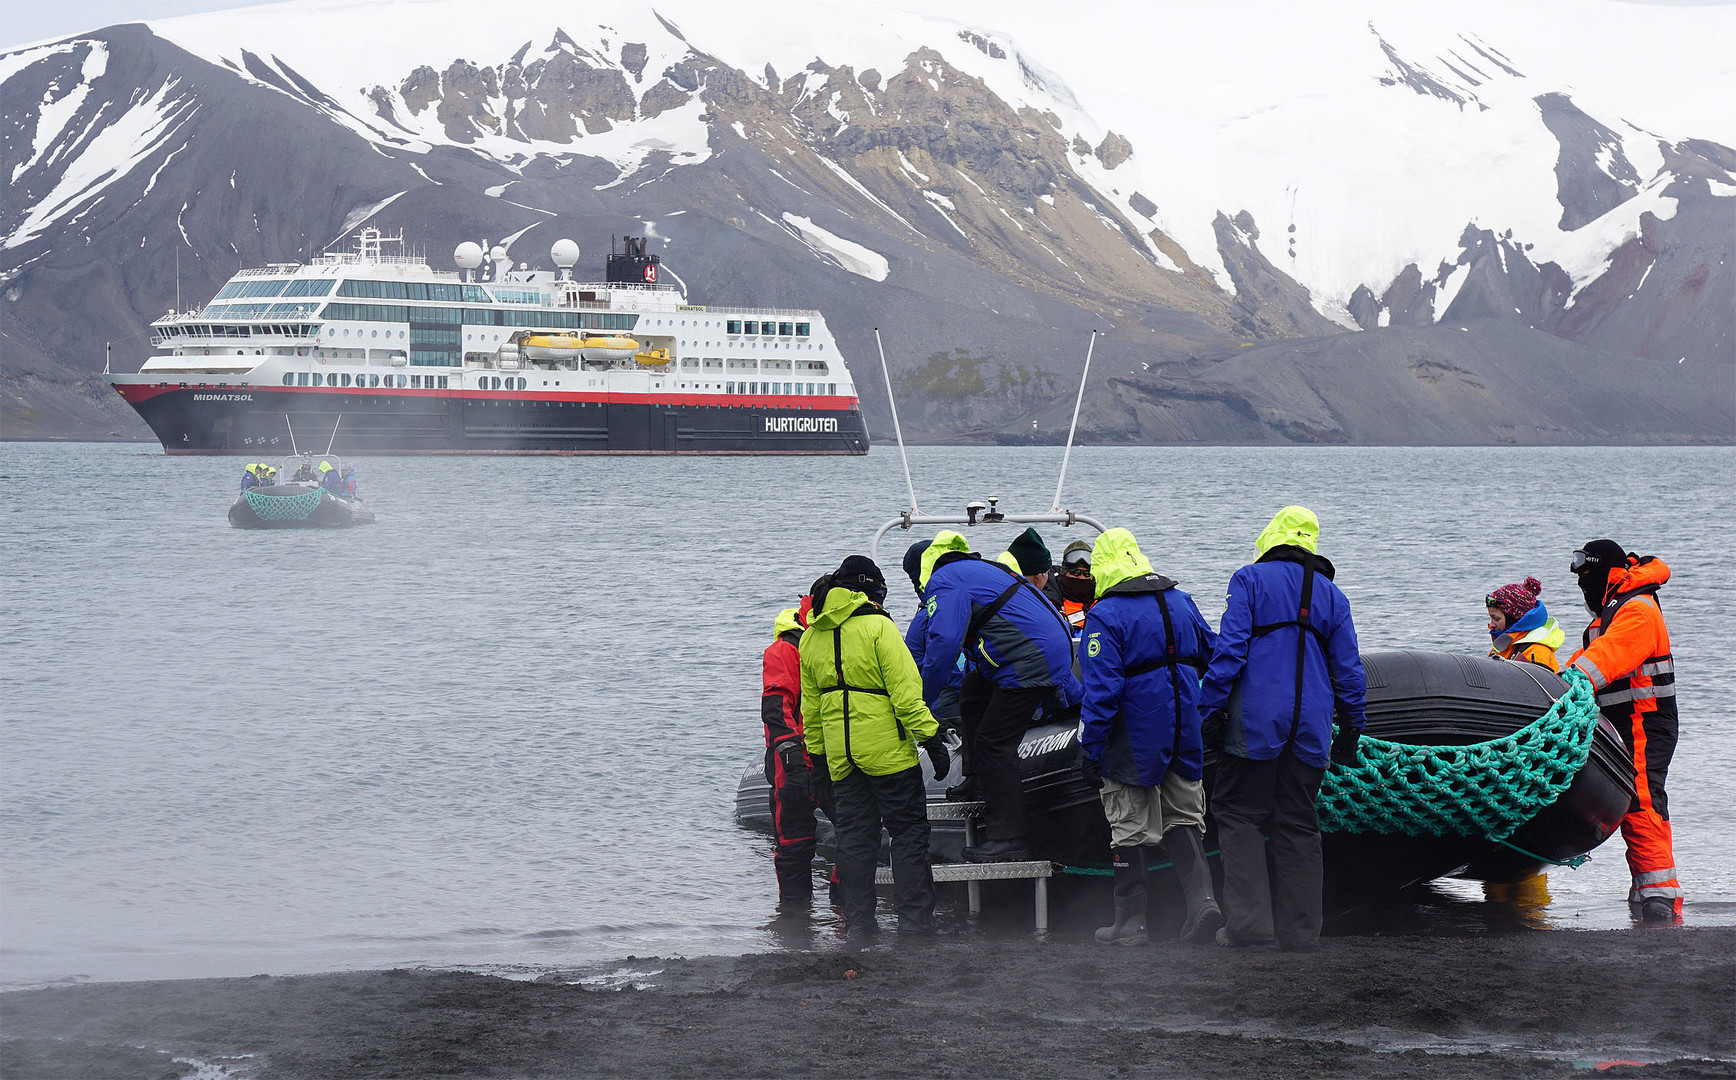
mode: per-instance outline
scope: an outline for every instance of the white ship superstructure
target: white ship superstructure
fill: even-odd
[[[579,247],[563,239],[550,251],[555,271],[514,268],[503,250],[466,242],[455,251],[456,272],[436,272],[422,256],[402,253],[403,240],[366,228],[354,251],[324,254],[310,264],[276,264],[239,271],[209,303],[194,311],[170,314],[152,324],[158,349],[136,375],[110,377],[172,452],[241,453],[288,447],[292,433],[334,430],[342,452],[866,452],[867,439],[853,382],[820,311],[692,305],[640,238],[627,238],[625,253],[610,252],[603,281],[574,280]]]

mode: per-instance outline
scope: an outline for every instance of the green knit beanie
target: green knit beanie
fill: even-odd
[[[1041,537],[1034,528],[1029,527],[1010,544],[1007,550],[1017,561],[1024,575],[1034,575],[1048,572],[1052,567],[1052,559],[1049,551]]]

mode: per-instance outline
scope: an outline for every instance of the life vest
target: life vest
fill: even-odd
[[[1584,631],[1582,648],[1587,648],[1611,628],[1617,615],[1628,604],[1637,602],[1650,609],[1650,617],[1658,622],[1657,639],[1665,643],[1664,650],[1647,657],[1632,671],[1613,679],[1605,679],[1601,672],[1587,671],[1593,681],[1596,701],[1604,715],[1613,721],[1627,721],[1633,714],[1654,712],[1671,722],[1677,721],[1677,713],[1673,655],[1667,646],[1668,636],[1663,624],[1657,585],[1646,585],[1617,595],[1605,604],[1598,616]],[[1583,655],[1576,663],[1583,671],[1590,661]]]

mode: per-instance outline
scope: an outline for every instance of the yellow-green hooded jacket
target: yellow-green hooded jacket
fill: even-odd
[[[805,744],[811,756],[825,758],[832,779],[844,779],[854,767],[870,775],[890,775],[919,765],[916,744],[936,736],[939,726],[923,701],[920,673],[894,622],[859,592],[835,586],[826,593],[822,610],[811,614],[799,647]]]

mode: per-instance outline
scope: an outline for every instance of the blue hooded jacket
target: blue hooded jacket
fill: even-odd
[[[1342,713],[1353,730],[1364,728],[1365,678],[1348,600],[1332,581],[1334,570],[1329,561],[1296,545],[1270,546],[1256,563],[1238,569],[1229,584],[1227,603],[1199,706],[1203,715],[1227,707],[1231,714],[1224,750],[1230,754],[1260,761],[1277,759],[1289,743],[1298,759],[1319,769],[1327,767],[1335,713]],[[1298,624],[1305,576],[1308,566],[1314,569],[1306,630]],[[1298,710],[1298,642],[1302,659]]]
[[[926,700],[933,703],[952,678],[958,655],[963,651],[982,677],[1001,688],[1061,687],[1067,700],[1076,701],[1079,693],[1072,671],[1073,656],[1070,627],[1033,586],[1002,566],[959,551],[949,551],[938,557],[924,587],[924,609],[927,619],[921,666]],[[994,605],[1005,593],[1007,598],[991,616],[977,620],[979,612]],[[981,623],[971,634],[973,618]]]
[[[1086,614],[1080,661],[1084,694],[1080,743],[1084,756],[1101,762],[1103,776],[1122,783],[1144,787],[1159,787],[1170,770],[1189,780],[1201,779],[1203,769],[1199,672],[1211,658],[1215,637],[1190,596],[1161,574],[1151,573],[1111,586]],[[1172,636],[1174,662],[1165,664]]]

